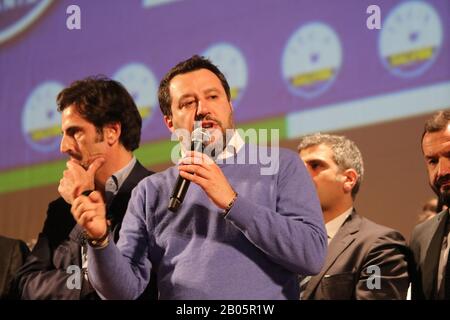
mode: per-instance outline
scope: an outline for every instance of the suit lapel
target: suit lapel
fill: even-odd
[[[423,285],[424,294],[427,299],[433,299],[436,287],[438,268],[443,235],[446,224],[447,217],[448,215],[446,210],[439,214],[437,221],[431,228],[430,233],[432,236],[426,250],[425,258],[422,269]]]
[[[333,265],[337,259],[355,239],[355,235],[359,230],[361,220],[354,210],[352,213],[346,220],[335,236],[330,243],[328,247],[328,251],[325,263],[321,271],[318,275],[312,277],[308,283],[303,295],[303,299],[309,299],[312,294],[317,288],[320,282],[327,272]]]

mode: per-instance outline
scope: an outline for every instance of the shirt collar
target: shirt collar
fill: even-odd
[[[244,145],[244,141],[240,135],[237,130],[234,130],[234,133],[227,145],[227,147],[220,153],[216,159],[218,160],[222,160],[233,156],[237,154],[241,149]]]
[[[348,217],[352,212],[354,207],[350,207],[350,208],[335,218],[330,221],[325,225],[328,237],[328,242],[330,242],[334,237],[337,233],[339,229]]]
[[[112,193],[112,195],[116,195],[118,191],[131,172],[136,162],[136,159],[133,155],[133,157],[127,165],[118,171],[113,174],[112,176],[107,179],[105,187],[105,193]]]
[[[228,143],[226,148],[216,157],[216,160],[223,160],[227,158],[231,157],[237,154],[241,149],[244,145],[245,143],[244,141],[237,130],[234,130],[233,136],[231,138]],[[183,147],[183,144],[181,147],[181,156],[184,157],[186,152]]]

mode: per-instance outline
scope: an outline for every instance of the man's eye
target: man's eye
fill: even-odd
[[[214,100],[218,98],[218,96],[216,95],[212,95],[208,97],[210,98],[208,99]]]
[[[319,168],[320,164],[316,162],[313,162],[309,163],[310,168],[314,170],[318,168]]]
[[[181,106],[184,107],[190,107],[195,105],[195,100],[191,100],[189,101],[183,102]]]

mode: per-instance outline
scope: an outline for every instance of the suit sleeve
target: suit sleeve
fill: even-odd
[[[410,282],[408,270],[408,263],[410,259],[410,253],[402,236],[397,231],[392,231],[382,236],[375,241],[368,254],[364,264],[361,270],[359,279],[357,283],[355,295],[356,299],[363,300],[405,300]]]
[[[17,299],[18,295],[17,291],[15,287],[14,281],[16,274],[19,269],[23,264],[26,257],[29,253],[29,249],[23,241],[19,240],[10,240],[12,245],[8,255],[5,251],[6,256],[5,258],[9,262],[6,271],[6,278],[4,284],[4,291],[0,291],[0,299]]]
[[[409,246],[412,252],[411,283],[412,281],[411,288],[411,300],[425,300],[425,296],[422,284],[422,280],[420,266],[420,259],[421,249],[420,242],[417,235],[421,233],[417,227],[417,225],[413,230],[411,235],[410,242]]]
[[[43,229],[34,248],[17,274],[16,283],[17,289],[21,299],[43,300],[52,299],[78,300],[85,295],[84,291],[88,292],[93,290],[88,290],[90,286],[83,276],[78,277],[78,274],[66,272],[69,265],[78,265],[78,252],[71,252],[78,250],[79,246],[75,243],[69,244],[68,236],[73,225],[64,220],[66,217],[70,222],[70,217],[66,214],[68,209],[57,200],[49,205],[47,216]],[[60,254],[55,260],[55,251],[60,250]],[[75,282],[68,286],[69,281],[78,281],[79,285]],[[65,241],[67,245],[58,246]],[[57,265],[54,264],[57,259]]]

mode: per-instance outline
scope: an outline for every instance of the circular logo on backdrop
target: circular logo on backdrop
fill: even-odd
[[[37,0],[33,1],[0,1],[0,44],[14,37],[27,28],[41,16],[53,1],[53,0]]]
[[[113,78],[123,84],[130,94],[135,102],[143,120],[143,127],[151,118],[153,109],[157,104],[158,88],[158,84],[155,76],[146,65],[138,63],[130,63],[120,68],[115,74]]]
[[[236,107],[246,88],[248,79],[248,70],[245,58],[241,51],[233,45],[226,43],[219,43],[211,46],[202,54],[211,60],[221,71],[225,75],[230,87],[231,101],[233,102],[233,106]]]
[[[404,77],[414,77],[421,74],[432,65],[437,56],[443,41],[443,33],[441,21],[435,9],[429,4],[422,1],[409,1],[401,4],[392,9],[385,21],[381,29],[379,40],[379,55],[385,67],[392,73],[397,76]]]
[[[312,22],[302,26],[292,34],[288,40],[283,52],[282,59],[282,75],[285,80],[289,90],[296,95],[307,98],[312,98],[318,96],[326,91],[334,81],[342,65],[342,50],[340,41],[337,34],[331,27],[324,23],[318,22]]]
[[[52,151],[57,148],[60,142],[61,122],[61,115],[57,110],[56,99],[57,95],[64,87],[61,83],[50,81],[39,84],[31,93],[28,97],[22,112],[22,131],[27,142],[33,149],[44,152]]]

